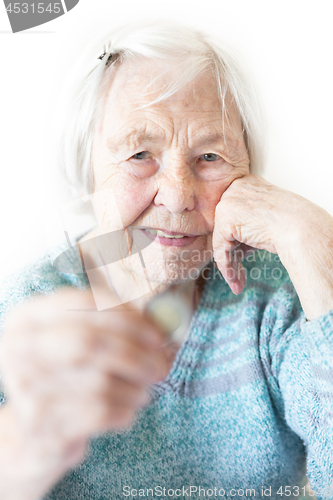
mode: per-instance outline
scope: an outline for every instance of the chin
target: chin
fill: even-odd
[[[131,269],[131,272],[144,278],[148,279],[151,283],[158,284],[166,284],[168,285],[181,283],[190,279],[197,279],[203,267],[208,262],[177,262],[165,260],[160,262],[156,261],[149,263],[145,262],[146,266],[144,270],[141,265]]]
[[[124,263],[129,273],[148,281],[156,286],[159,284],[177,284],[192,279],[198,279],[201,269],[212,259],[212,250],[211,245],[207,244],[206,238],[197,241],[197,245],[188,247],[184,249],[169,247],[154,243],[141,250],[141,258],[138,252],[134,253],[130,258],[125,259]]]

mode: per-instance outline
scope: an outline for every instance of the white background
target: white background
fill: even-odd
[[[333,166],[332,147],[333,77],[332,64],[333,38],[331,1],[308,2],[295,0],[117,0],[80,0],[79,4],[67,14],[49,23],[21,33],[12,34],[3,3],[0,4],[0,59],[1,63],[0,94],[0,205],[1,213],[0,278],[29,261],[47,248],[44,226],[48,224],[48,212],[69,197],[57,179],[52,164],[52,150],[46,146],[47,133],[61,84],[79,51],[87,42],[92,31],[100,27],[101,31],[129,21],[156,18],[176,19],[217,33],[233,44],[250,68],[263,105],[267,123],[266,157],[264,177],[277,185],[298,193],[323,207],[333,215]]]

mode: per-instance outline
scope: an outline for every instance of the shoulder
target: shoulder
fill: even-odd
[[[5,318],[5,317],[13,308],[26,300],[36,294],[41,294],[45,295],[55,293],[56,290],[63,287],[76,287],[82,289],[89,287],[89,283],[83,270],[77,247],[72,247],[68,249],[62,242],[51,247],[48,252],[42,254],[30,263],[4,278],[0,287],[0,332]]]

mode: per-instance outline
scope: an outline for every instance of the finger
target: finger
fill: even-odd
[[[93,329],[97,327],[122,331],[127,330],[128,335],[134,335],[139,329],[140,333],[140,341],[153,349],[161,346],[165,340],[163,333],[151,319],[132,307],[116,307],[106,311],[96,311],[92,293],[69,289],[58,292],[54,297],[37,296],[30,300],[28,304],[22,304],[16,314],[10,315],[7,321],[11,336],[14,332],[19,335],[21,331],[22,342],[26,336],[26,331],[29,330],[29,339],[34,334],[38,336],[41,332],[43,333],[52,326],[61,325],[61,327],[67,323],[75,330],[75,326],[83,330]],[[58,337],[63,330],[59,328]],[[67,333],[61,336],[68,337]],[[73,304],[77,307],[72,309]]]
[[[70,440],[82,439],[103,431],[107,429],[111,430],[130,425],[134,420],[137,409],[132,405],[115,403],[112,398],[108,399],[101,399],[99,395],[94,398],[90,398],[89,403],[80,401],[76,405],[70,404],[64,410],[62,418],[53,413],[49,415],[47,423],[34,432],[35,439],[42,438],[44,442],[48,439],[51,441],[49,447],[52,447],[52,442],[57,441],[61,447]],[[66,406],[66,402],[62,402],[62,406]]]
[[[165,342],[165,335],[158,325],[152,321],[149,317],[134,309],[130,309],[125,312],[116,308],[110,311],[98,313],[98,318],[96,318],[96,324],[101,328],[111,331],[116,335],[118,334],[130,338],[134,341],[141,344],[146,348],[154,350],[160,348]]]
[[[113,343],[112,339],[120,337],[137,346],[137,348],[149,352],[153,352],[162,347],[165,342],[165,336],[159,331],[157,327],[142,317],[135,317],[135,321],[131,318],[118,314],[114,314],[115,320],[111,326],[103,319],[94,323],[92,319],[84,323],[77,316],[76,321],[69,321],[56,323],[30,335],[26,332],[30,327],[26,325],[24,331],[25,335],[19,334],[14,343],[14,335],[8,345],[8,356],[6,356],[5,364],[10,364],[9,369],[26,370],[27,366],[48,368],[59,365],[63,366],[73,364],[78,365],[88,362],[88,360],[102,352],[112,350]]]
[[[224,272],[224,276],[230,288],[235,295],[242,293],[246,284],[246,272],[241,262],[234,262],[226,268]]]
[[[134,422],[135,417],[136,413],[131,407],[126,406],[122,407],[118,406],[114,407],[115,406],[110,406],[107,414],[100,427],[100,431],[115,430],[127,430]]]
[[[252,254],[257,251],[257,248],[255,248],[246,244],[242,243],[238,245],[240,246],[235,247],[234,253],[236,254],[236,258],[240,261],[242,261]]]
[[[218,235],[218,236],[213,237],[214,243],[214,259],[218,268],[221,272],[223,276],[233,293],[237,295],[243,291],[246,283],[246,272],[242,264],[242,259],[244,258],[244,254],[242,250],[242,244],[236,240],[228,233],[226,237],[220,229]]]
[[[147,317],[135,310],[124,311],[115,309],[107,312],[98,312],[90,314],[87,318],[81,316],[74,318],[68,323],[67,330],[71,328],[76,332],[78,337],[77,342],[80,342],[81,336],[84,336],[85,341],[89,343],[90,349],[99,348],[103,348],[103,334],[105,340],[111,336],[118,336],[125,337],[134,342],[149,350],[155,350],[161,347],[165,342],[165,336],[161,329]],[[67,340],[69,335],[63,335]]]
[[[128,406],[137,409],[149,403],[150,397],[148,390],[148,386],[139,384],[131,383],[117,376],[113,375],[108,377],[108,381],[107,398],[110,404],[122,406]]]
[[[73,418],[64,420],[64,430],[67,436],[87,436],[109,429],[114,429],[128,426],[133,422],[136,413],[138,409],[146,404],[150,401],[150,397],[148,393],[131,391],[126,395],[121,396],[115,388],[115,383],[108,391],[94,395],[89,400],[81,401],[72,410],[71,415],[77,415],[80,421],[76,418],[77,424],[73,424]],[[77,409],[81,409],[80,413]]]
[[[73,467],[83,460],[85,456],[87,449],[87,443],[85,439],[79,439],[69,443],[64,453],[63,460],[63,464],[62,464],[65,469]]]
[[[77,400],[75,403],[75,398],[66,398],[63,404],[66,405],[66,400],[68,405],[67,413],[69,417],[64,421],[65,425],[68,421],[73,421],[73,416],[76,415],[77,426],[81,426],[80,434],[90,433],[109,426],[113,423],[117,425],[118,417],[124,413],[134,419],[135,411],[151,402],[147,386],[131,383],[116,376],[112,375],[104,378],[104,382],[99,389],[91,394],[84,394],[82,398],[77,396]]]
[[[224,261],[220,260],[217,264],[218,268],[221,272],[225,280],[234,294],[236,295],[241,294],[246,284],[246,272],[241,262],[238,262],[233,259],[230,260],[226,260]]]
[[[129,339],[118,335],[113,335],[108,338],[104,338],[104,348],[98,352],[98,355],[90,357],[95,365],[101,369],[116,375],[131,382],[150,383],[162,380],[167,376],[168,366],[163,351],[154,353],[149,352]]]
[[[103,375],[95,370],[90,369],[80,378],[76,372],[60,377],[63,383],[61,392],[59,380],[52,386],[35,388],[34,394],[26,394],[21,398],[19,414],[24,415],[22,426],[26,434],[33,435],[40,438],[47,435],[52,442],[52,436],[59,436],[59,442],[65,443],[68,439],[81,438],[113,424],[127,424],[130,418],[134,418],[137,409],[149,403],[150,399],[147,386],[131,383],[114,376]],[[125,421],[121,418],[125,413]],[[38,398],[36,393],[37,388]]]

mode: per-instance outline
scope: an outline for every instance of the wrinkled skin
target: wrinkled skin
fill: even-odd
[[[166,377],[174,355],[167,352],[165,335],[140,310],[146,300],[169,285],[191,277],[191,269],[200,270],[212,255],[234,293],[241,293],[245,284],[241,263],[234,259],[235,250],[259,248],[277,253],[290,274],[309,321],[333,308],[332,264],[333,218],[319,207],[299,196],[272,185],[260,177],[250,175],[249,160],[242,133],[241,121],[231,102],[227,99],[227,120],[222,120],[221,105],[213,79],[208,72],[168,99],[141,110],[135,109],[158,96],[160,85],[168,82],[168,72],[150,87],[149,97],[145,95],[146,86],[165,69],[156,64],[137,61],[119,67],[111,84],[95,134],[92,159],[96,193],[103,193],[94,203],[99,231],[103,233],[137,224],[195,236],[187,246],[167,246],[163,239],[153,241],[145,253],[146,275],[138,259],[130,259],[114,267],[113,277],[119,295],[134,287],[140,288],[144,278],[157,286],[143,297],[136,310],[98,313],[71,312],[66,309],[95,309],[92,293],[79,290],[62,290],[50,296],[35,298],[12,313],[7,322],[0,352],[0,361],[9,402],[0,413],[0,483],[7,500],[32,500],[42,496],[61,475],[83,457],[87,440],[92,434],[130,425],[137,410],[148,402],[148,385]],[[178,258],[186,247],[188,252],[184,261]],[[137,137],[140,127],[147,137]],[[93,238],[95,229],[86,238]],[[131,129],[134,134],[125,137]]]
[[[235,108],[228,97],[226,115],[222,116],[222,107],[215,82],[210,73],[206,73],[174,95],[144,109],[137,109],[152,102],[159,95],[161,85],[168,85],[171,69],[156,63],[137,61],[120,66],[112,83],[103,108],[95,136],[92,154],[95,190],[101,197],[94,205],[100,232],[107,233],[119,228],[119,217],[115,216],[115,205],[123,227],[142,226],[196,236],[195,241],[185,247],[166,246],[155,240],[145,251],[146,274],[144,275],[140,260],[122,263],[112,269],[112,277],[120,294],[134,287],[139,287],[146,276],[155,286],[155,293],[164,289],[167,284],[180,282],[194,276],[212,257],[212,237],[215,220],[215,209],[223,194],[236,178],[240,178],[249,173],[249,159],[243,136],[241,121]],[[160,77],[149,89],[148,96],[144,91],[150,83]],[[90,238],[97,233],[93,231],[83,239]]]
[[[333,308],[333,219],[326,211],[300,196],[275,186],[258,176],[249,175],[235,181],[224,194],[216,208],[216,223],[213,236],[214,255],[218,266],[234,293],[242,293],[246,281],[241,262],[235,256],[238,249],[244,250],[245,255],[248,248],[264,249],[277,254],[288,271],[301,301],[306,317],[310,320],[327,313]],[[223,223],[219,223],[223,218]]]
[[[242,265],[235,257],[235,248],[247,251],[252,248],[263,249],[278,254],[291,276],[308,319],[312,319],[330,310],[333,305],[332,248],[333,218],[326,212],[306,199],[271,184],[262,178],[250,174],[249,159],[242,133],[241,119],[228,98],[226,116],[222,119],[221,104],[214,80],[208,72],[171,97],[144,109],[136,109],[158,97],[160,86],[167,84],[171,69],[158,64],[137,61],[125,64],[118,69],[102,111],[93,146],[93,166],[96,192],[111,193],[119,212],[123,227],[142,225],[196,236],[195,240],[186,247],[165,246],[155,239],[145,254],[146,269],[144,277],[159,284],[151,294],[161,291],[169,283],[176,283],[193,276],[192,270],[199,270],[212,256],[234,293],[241,293],[245,285],[245,276]],[[143,277],[142,263],[138,260],[124,263],[113,270],[115,282],[122,288],[139,287]],[[115,226],[114,211],[106,196],[95,207],[99,227],[102,232],[112,231]],[[149,86],[149,94],[144,93]]]

